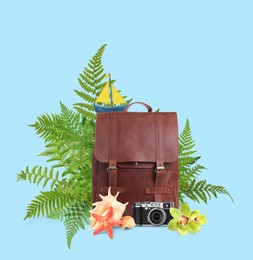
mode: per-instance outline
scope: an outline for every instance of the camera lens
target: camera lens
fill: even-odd
[[[165,222],[166,218],[166,214],[163,209],[159,209],[155,208],[151,210],[148,215],[148,218],[147,218],[150,223],[154,225],[161,225]]]

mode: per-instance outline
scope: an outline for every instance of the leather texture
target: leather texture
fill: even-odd
[[[177,114],[173,112],[152,112],[152,108],[147,104],[140,102],[135,102],[143,105],[147,108],[147,112],[128,112],[129,107],[135,103],[133,103],[127,106],[124,112],[111,112],[97,113],[96,120],[96,131],[92,173],[93,202],[100,200],[99,194],[106,195],[109,187],[112,187],[111,192],[115,194],[119,192],[118,200],[123,203],[128,202],[127,208],[124,215],[132,215],[132,205],[136,202],[148,201],[167,202],[174,202],[174,206],[178,208],[178,137]]]

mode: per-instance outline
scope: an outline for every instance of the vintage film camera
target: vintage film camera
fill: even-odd
[[[170,208],[174,206],[174,202],[136,202],[133,207],[134,214],[134,218],[136,223],[136,225],[145,226],[155,225],[153,226],[161,225],[167,225],[172,218],[172,217],[170,213]]]

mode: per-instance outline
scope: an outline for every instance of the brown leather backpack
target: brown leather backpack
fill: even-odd
[[[132,207],[135,202],[151,201],[149,202],[174,202],[174,206],[178,208],[178,137],[177,114],[173,112],[153,112],[151,107],[141,102],[135,102],[127,106],[123,112],[111,112],[97,113],[96,120],[96,131],[92,173],[93,202],[100,201],[99,194],[106,195],[110,186],[111,188],[111,193],[115,194],[119,192],[118,200],[123,203],[128,202],[127,208],[124,215],[132,215]],[[148,112],[127,112],[129,107],[136,103],[144,105],[148,110]]]

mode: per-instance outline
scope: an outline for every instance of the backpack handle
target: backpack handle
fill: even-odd
[[[140,104],[147,108],[148,112],[152,112],[152,107],[151,107],[145,103],[141,102],[134,102],[126,106],[123,112],[127,112],[130,107],[135,104]]]

